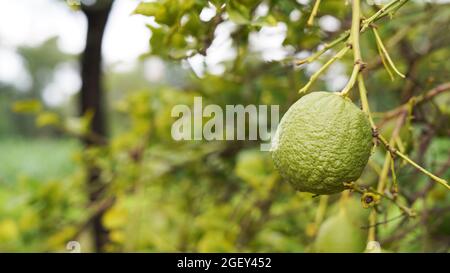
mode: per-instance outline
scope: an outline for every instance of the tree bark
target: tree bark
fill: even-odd
[[[104,111],[104,104],[102,84],[102,44],[104,32],[113,1],[97,1],[97,3],[91,6],[82,5],[82,10],[86,16],[88,25],[86,42],[86,46],[81,59],[81,72],[82,84],[79,105],[79,109],[80,115],[84,115],[87,111],[92,111],[93,115],[90,126],[90,132],[102,138],[106,138],[107,132]],[[98,203],[105,188],[100,178],[101,169],[87,162],[87,186],[90,203]],[[103,213],[97,215],[92,219],[93,237],[96,252],[103,252],[105,246],[108,242],[108,232],[102,223]],[[82,140],[86,148],[101,145],[103,144],[95,141],[90,138],[83,138]]]

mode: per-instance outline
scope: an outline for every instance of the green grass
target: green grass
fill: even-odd
[[[0,182],[13,183],[19,177],[24,176],[38,180],[56,179],[61,178],[70,173],[75,169],[75,165],[72,159],[73,153],[80,147],[76,140],[38,139],[23,139],[19,138],[15,139],[8,138],[6,139],[0,139]]]

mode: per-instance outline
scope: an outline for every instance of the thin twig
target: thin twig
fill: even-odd
[[[294,63],[297,65],[305,64],[310,63],[316,60],[328,50],[332,48],[338,44],[346,40],[349,36],[349,32],[348,30],[343,33],[336,39],[329,43],[324,44],[322,48],[310,56],[304,59],[298,60]]]
[[[392,149],[391,147],[384,137],[380,135],[378,135],[378,139],[383,143],[390,152],[400,157],[407,162],[431,178],[436,182],[442,185],[448,189],[449,190],[450,190],[450,186],[446,180],[436,176],[419,165],[412,160],[406,155],[402,153],[395,149]]]
[[[299,90],[299,93],[307,93],[307,92],[312,85],[325,70],[333,63],[337,60],[342,58],[348,51],[351,48],[347,46],[343,48],[337,53],[328,61],[317,71],[311,76],[307,84]]]
[[[348,31],[343,32],[340,36],[331,42],[327,44],[320,50],[315,53],[308,58],[296,61],[297,66],[298,65],[306,63],[310,63],[314,61],[324,54],[327,50],[348,39],[350,35],[350,30],[346,30]],[[388,9],[384,8],[386,9],[381,9],[376,13],[369,18],[363,21],[363,24],[367,24],[368,26],[387,15],[393,9]],[[401,2],[402,5],[409,0],[394,0],[389,3],[385,6],[392,6]],[[362,33],[368,28],[363,26],[360,31]],[[396,10],[399,6],[394,6]]]
[[[409,99],[409,101],[402,105],[398,107],[383,114],[383,123],[397,116],[403,112],[412,103],[416,106],[428,101],[440,94],[447,91],[450,91],[450,82],[446,82],[446,83],[441,84],[425,93],[425,94],[413,97]]]
[[[367,226],[363,226],[360,228],[365,229],[370,229],[372,227],[377,227],[377,226],[389,223],[398,219],[404,218],[405,216],[405,214],[403,213],[399,215],[390,219],[384,220],[385,221],[376,222]]]
[[[367,19],[362,22],[362,26],[361,31],[365,31],[369,26],[377,20],[385,16],[395,10],[396,10],[404,4],[410,0],[395,0],[390,2],[385,5],[373,15]]]
[[[381,52],[381,55],[382,57],[383,55],[387,62],[395,73],[399,75],[400,77],[405,78],[405,75],[400,72],[396,67],[391,58],[383,43],[379,34],[378,33],[377,29],[374,27],[372,27],[372,28],[376,41],[378,47]],[[391,76],[393,74],[388,70]]]
[[[314,22],[314,19],[318,12],[318,10],[321,0],[316,0],[311,13],[309,18],[307,22],[308,27],[309,26],[312,26]]]

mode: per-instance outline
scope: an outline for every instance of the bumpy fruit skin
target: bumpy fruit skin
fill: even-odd
[[[339,214],[327,219],[321,226],[318,232],[314,247],[316,252],[335,253],[359,253],[364,251],[365,247],[365,234],[357,224],[353,221],[351,217],[342,211]]]
[[[343,191],[345,182],[352,182],[359,178],[368,161],[372,146],[372,132],[367,116],[348,99],[334,93],[326,92],[314,92],[303,97],[293,104],[282,118],[272,142],[272,156],[275,166],[283,178],[292,184],[296,190],[318,194],[331,194]]]

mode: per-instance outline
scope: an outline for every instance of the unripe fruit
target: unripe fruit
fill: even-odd
[[[372,132],[370,124],[366,115],[348,99],[334,93],[326,92],[314,92],[303,97],[293,104],[283,117],[272,142],[272,156],[275,166],[283,178],[292,184],[296,190],[318,194],[331,194],[341,192],[344,188],[344,183],[354,181],[358,179],[367,163],[371,153],[372,143]]]
[[[338,214],[327,219],[320,227],[315,243],[315,252],[340,253],[356,253],[363,252],[365,248],[366,238],[363,231],[351,218],[345,210],[341,210]]]
[[[363,226],[367,225],[367,220],[369,216],[370,210],[363,208],[359,196],[353,196],[346,198],[335,203],[330,209],[330,213],[334,215],[339,214],[340,210],[344,209],[348,216],[356,226]]]

